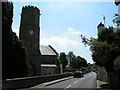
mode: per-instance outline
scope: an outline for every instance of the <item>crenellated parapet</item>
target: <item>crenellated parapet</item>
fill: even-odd
[[[31,11],[30,10],[33,12],[37,12],[40,16],[40,8],[39,10],[36,6],[32,6],[28,5],[29,6],[23,6],[22,11],[22,12],[26,12],[27,10]]]
[[[27,25],[35,25],[39,26],[39,17],[41,14],[40,13],[40,9],[35,6],[27,5],[29,6],[23,6],[21,16],[22,17],[21,20],[21,25],[24,25],[22,24]]]

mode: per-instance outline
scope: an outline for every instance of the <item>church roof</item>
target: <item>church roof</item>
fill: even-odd
[[[58,55],[58,52],[50,45],[40,45],[40,49],[41,55],[56,55],[54,56]]]

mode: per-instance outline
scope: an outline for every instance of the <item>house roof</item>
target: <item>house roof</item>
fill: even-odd
[[[58,52],[50,45],[40,45],[40,49],[41,55],[56,55],[54,56],[58,55]]]

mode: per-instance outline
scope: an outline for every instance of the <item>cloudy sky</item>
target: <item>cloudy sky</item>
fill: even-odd
[[[80,34],[84,35],[87,37],[97,37],[97,25],[101,22],[103,22],[103,16],[107,17],[106,18],[105,25],[108,26],[114,26],[114,23],[113,25],[112,21],[114,14],[118,12],[118,8],[117,7],[112,0],[107,1],[107,0],[103,2],[99,1],[100,2],[95,2],[94,0],[91,2],[86,0],[86,2],[82,2],[78,0],[77,0],[73,2],[72,0],[64,2],[63,1],[55,2],[52,0],[51,2],[47,0],[46,1],[34,2],[31,0],[28,1],[30,2],[16,2],[12,0],[14,4],[14,12],[13,23],[12,27],[14,32],[16,32],[18,36],[19,36],[20,16],[22,7],[27,5],[31,5],[35,6],[39,8],[41,13],[40,20],[40,44],[43,45],[52,45],[59,53],[61,52],[65,52],[67,55],[69,51],[74,51],[72,52],[76,55],[79,55],[85,58],[88,62],[93,63],[91,56],[91,51],[90,53],[89,47],[85,47],[81,41]]]

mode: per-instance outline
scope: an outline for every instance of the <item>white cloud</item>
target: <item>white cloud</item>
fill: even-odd
[[[75,36],[79,36],[80,33],[81,35],[81,32],[77,31],[73,28],[67,28],[69,29],[65,32],[64,32],[58,36],[54,36],[46,38],[47,37],[43,38],[45,37],[41,37],[41,43],[39,44],[44,45],[52,45],[59,53],[61,52],[65,52],[66,54],[70,51],[74,51],[72,52],[76,55],[79,55],[87,59],[87,61],[93,63],[92,59],[91,58],[91,53],[88,47],[85,47],[82,42],[80,38],[80,36],[79,39]],[[44,33],[44,31],[41,32]]]
[[[69,33],[79,35],[82,33],[78,31],[75,31],[73,28],[69,27],[68,29]]]
[[[73,28],[69,27],[66,31],[67,32],[64,32],[59,36],[64,37],[77,41],[76,40],[80,41],[80,36],[82,33],[81,32],[76,30]]]
[[[53,37],[47,38],[42,39],[41,44],[47,44],[45,45],[51,44],[58,48],[62,50],[64,50],[72,48],[77,49],[77,47],[80,47],[80,43],[76,41],[69,39],[65,37],[57,36]]]

